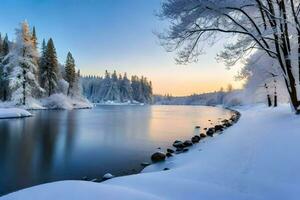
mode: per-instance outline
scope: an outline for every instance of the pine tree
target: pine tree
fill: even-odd
[[[32,33],[32,37],[31,37],[33,44],[34,47],[37,51],[37,47],[38,45],[36,33],[35,26],[33,26]]]
[[[3,57],[7,55],[9,52],[9,42],[7,34],[6,35],[3,41],[2,50],[2,55]]]
[[[127,74],[125,73],[121,81],[120,88],[120,93],[121,99],[123,102],[126,101],[132,101],[133,97],[132,96],[132,89],[130,81],[127,77]]]
[[[5,101],[7,100],[8,86],[8,74],[6,73],[4,67],[6,63],[7,65],[8,59],[4,62],[4,60],[5,56],[9,53],[9,49],[7,33],[5,37],[2,41],[2,38],[0,34],[0,99],[3,99],[1,100]]]
[[[37,52],[34,47],[31,38],[30,30],[29,26],[27,22],[23,22],[20,29],[16,29],[16,42],[15,42],[12,50],[4,60],[5,64],[4,70],[8,75],[8,85],[11,92],[11,100],[21,104],[25,105],[27,101],[27,97],[37,97],[42,90],[39,85],[36,79],[37,75],[37,71],[38,65],[36,61],[37,59]],[[8,45],[8,39],[5,39],[5,40]]]
[[[100,86],[99,95],[101,97],[101,101],[105,100],[107,99],[105,99],[110,89],[111,85],[111,78],[109,73],[106,69],[105,74],[105,75],[103,80]]]
[[[2,37],[0,32],[0,63],[1,61],[3,48],[3,42]]]
[[[66,80],[69,84],[67,95],[69,95],[73,88],[76,80],[75,62],[75,61],[71,53],[69,52],[68,51],[65,67],[65,78]]]
[[[43,40],[41,50],[41,56],[39,60],[39,81],[42,88],[45,88],[45,86],[46,78],[45,80],[46,74],[46,66],[47,68],[46,53],[47,48],[46,43],[44,38]]]
[[[118,85],[118,77],[116,72],[115,70],[111,76],[111,79],[109,89],[106,94],[104,100],[110,100],[120,102],[120,91]]]
[[[42,80],[45,80],[44,84],[43,84],[45,88],[48,92],[48,96],[49,96],[54,93],[56,88],[57,88],[57,84],[58,76],[57,77],[58,69],[58,63],[57,58],[56,51],[52,38],[50,38],[47,43],[47,45],[45,55],[45,60],[46,62],[45,67],[43,70],[42,76]]]

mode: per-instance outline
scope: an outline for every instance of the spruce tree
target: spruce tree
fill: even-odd
[[[3,41],[2,50],[2,55],[3,57],[7,55],[9,52],[9,42],[7,34],[6,35]]]
[[[71,94],[70,93],[73,89],[76,79],[75,62],[73,57],[71,53],[69,52],[68,51],[65,67],[65,78],[66,80],[69,84],[67,95]]]
[[[54,93],[56,88],[57,88],[57,84],[58,76],[57,77],[58,69],[58,63],[57,58],[56,51],[52,38],[50,38],[47,43],[47,45],[45,55],[46,64],[44,70],[42,79],[46,80],[45,81],[44,86],[45,88],[48,92],[48,96],[49,96]]]
[[[37,53],[32,42],[31,37],[30,30],[29,26],[27,22],[21,23],[21,28],[16,29],[16,41],[13,46],[12,52],[11,52],[4,58],[5,66],[4,70],[9,75],[7,79],[9,82],[8,86],[11,91],[11,100],[15,101],[15,103],[20,103],[24,105],[27,103],[27,98],[30,97],[34,98],[38,96],[42,89],[40,87],[36,78],[37,76],[37,70],[38,66],[37,62]],[[6,38],[7,43],[8,45],[8,41]]]
[[[44,38],[43,40],[41,50],[41,56],[39,60],[39,81],[42,88],[45,88],[46,76],[47,63],[46,56],[46,52],[47,48],[46,43]]]
[[[0,63],[1,61],[3,48],[3,42],[2,37],[0,32]]]
[[[33,44],[34,47],[37,51],[37,47],[38,45],[36,33],[35,26],[33,26],[32,33],[32,37],[31,37]]]

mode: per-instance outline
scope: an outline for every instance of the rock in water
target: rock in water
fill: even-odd
[[[223,128],[225,128],[221,125],[215,125],[214,129],[216,130],[214,131],[223,131]]]
[[[188,140],[187,139],[184,143],[184,146],[189,147],[187,146],[192,146],[193,145],[192,141]]]
[[[151,164],[147,162],[143,162],[142,161],[141,166],[146,167],[150,165]]]
[[[215,132],[214,128],[209,128],[206,133],[206,135],[210,136],[214,136],[213,135]]]
[[[151,159],[153,162],[157,162],[164,161],[166,159],[166,155],[164,153],[160,152],[155,152],[157,153],[152,154]]]
[[[172,153],[168,152],[166,154],[167,157],[172,157],[173,156]]]
[[[195,129],[200,129],[200,126],[195,126]]]
[[[106,173],[103,177],[104,180],[108,180],[109,179],[114,178],[114,176],[112,174],[108,173]]]
[[[190,149],[185,148],[184,147],[183,152],[186,152]]]
[[[200,140],[200,136],[196,136],[198,135],[194,136],[193,135],[192,140],[191,138],[192,143],[198,143]]]
[[[179,148],[183,148],[184,146],[183,142],[176,140],[173,144],[174,147]]]
[[[174,150],[169,148],[168,147],[167,152],[172,153],[174,153]]]
[[[207,136],[205,133],[200,133],[200,137],[203,138]]]

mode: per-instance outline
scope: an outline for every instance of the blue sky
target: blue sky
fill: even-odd
[[[154,14],[160,9],[161,0],[25,0],[1,0],[0,25],[0,33],[8,33],[10,39],[14,39],[14,30],[22,20],[26,20],[32,25],[36,26],[37,34],[40,44],[42,39],[52,37],[55,43],[57,50],[59,61],[63,63],[68,51],[71,51],[76,60],[77,66],[84,74],[95,74],[102,75],[106,68],[111,71],[115,69],[120,72],[128,72],[129,75],[144,75],[151,79],[156,93],[171,93],[175,95],[183,95],[194,93],[217,90],[222,86],[231,83],[237,87],[241,84],[236,82],[232,79],[238,69],[228,71],[221,63],[217,63],[214,58],[221,45],[208,49],[207,53],[199,58],[199,63],[192,64],[185,66],[179,66],[174,63],[174,54],[168,53],[160,46],[157,37],[152,33],[155,31],[161,31],[166,24],[160,21]]]

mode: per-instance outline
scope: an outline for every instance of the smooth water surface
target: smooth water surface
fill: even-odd
[[[211,126],[211,122],[216,123],[222,119],[230,117],[231,112],[222,108],[199,106],[99,106],[93,109],[68,111],[62,110],[56,110],[32,111],[33,117],[21,119],[0,120],[0,195],[30,186],[53,181],[69,179],[74,179],[78,180],[85,176],[91,178],[100,178],[106,173],[111,173],[115,175],[121,175],[137,173],[142,169],[140,163],[144,161],[150,162],[150,155],[160,147],[163,151],[177,139],[183,140],[188,139],[195,134],[199,134],[199,130],[193,128],[199,124],[202,128]]]

